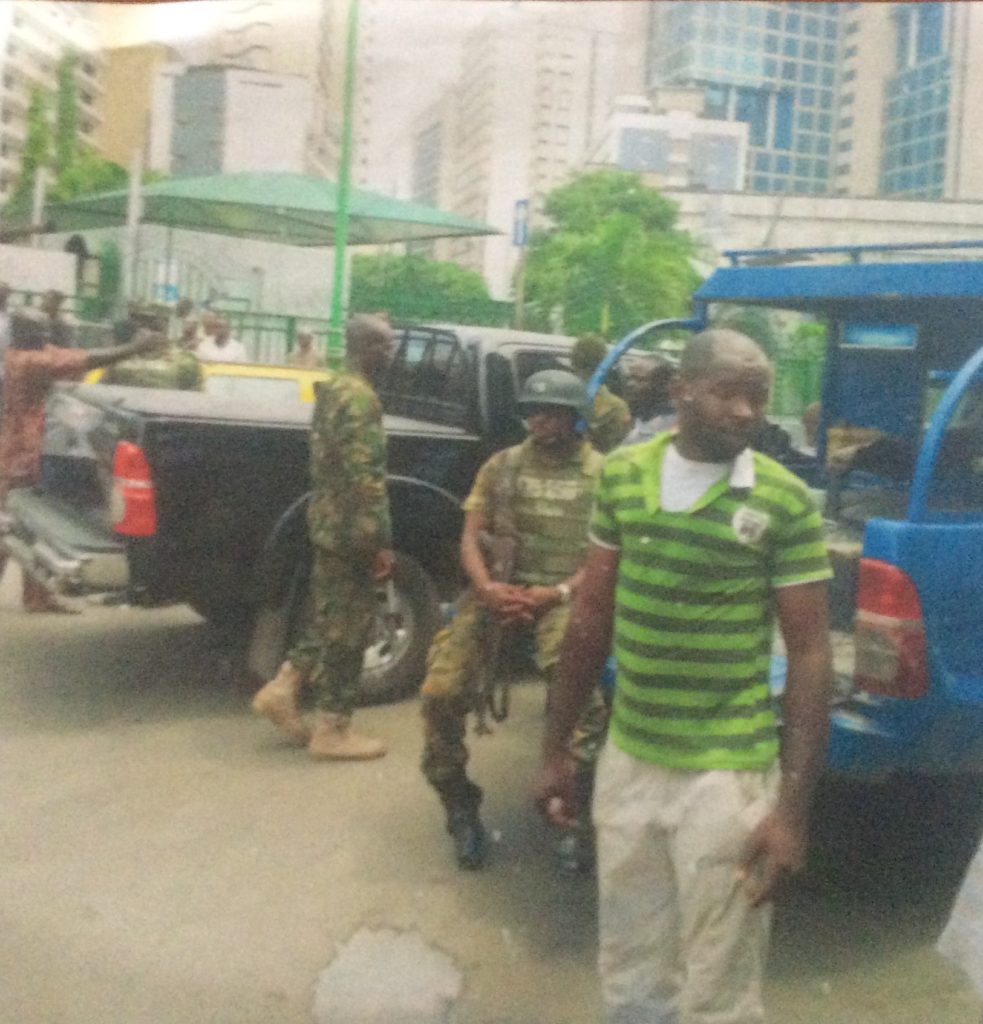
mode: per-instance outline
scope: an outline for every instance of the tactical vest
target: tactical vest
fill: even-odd
[[[505,453],[493,488],[490,524],[495,534],[515,537],[519,543],[513,582],[533,585],[554,585],[574,574],[589,547],[587,534],[596,476],[586,472],[581,450],[561,464],[551,464],[539,458],[530,444],[526,443],[510,449]],[[591,449],[589,457],[596,460],[598,473],[602,458]]]

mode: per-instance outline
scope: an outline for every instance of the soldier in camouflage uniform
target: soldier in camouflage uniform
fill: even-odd
[[[531,435],[520,445],[494,455],[481,469],[465,505],[466,518],[461,544],[461,560],[472,586],[451,624],[437,635],[429,653],[427,674],[421,693],[426,736],[421,768],[443,803],[458,865],[468,870],[482,867],[487,854],[487,837],[478,813],[482,790],[466,776],[467,750],[464,742],[467,714],[475,708],[475,682],[482,660],[488,656],[485,641],[490,618],[504,629],[504,638],[513,639],[523,626],[534,633],[537,665],[549,681],[557,665],[559,649],[567,621],[571,596],[580,581],[579,565],[588,545],[587,532],[593,489],[604,459],[577,433],[577,423],[587,400],[583,382],[566,370],[547,370],[531,375],[519,400]],[[513,572],[508,582],[493,581],[481,548],[482,534],[514,538],[518,543]]]
[[[377,611],[376,584],[389,578],[393,567],[389,509],[386,488],[386,458],[381,406],[370,382],[392,360],[393,330],[376,316],[352,316],[346,328],[347,370],[317,384],[311,441],[311,499],[306,516],[313,554],[307,626],[275,678],[257,693],[252,707],[296,741],[306,743],[309,754],[318,760],[353,760],[383,756],[387,750],[380,741],[355,734],[350,727],[366,647]],[[313,729],[309,729],[297,707],[298,693],[306,681],[314,688],[316,709]]]
[[[632,428],[632,417],[629,407],[623,399],[612,393],[606,385],[601,384],[595,396],[592,410],[588,418],[588,438],[598,451],[605,453],[610,452],[622,442]],[[607,343],[597,334],[588,334],[578,338],[571,351],[571,363],[574,371],[586,384],[607,353]]]

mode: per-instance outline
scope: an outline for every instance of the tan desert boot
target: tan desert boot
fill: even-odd
[[[366,760],[384,756],[387,751],[386,745],[379,740],[363,736],[350,731],[350,717],[324,712],[318,712],[315,716],[314,724],[308,749],[310,756],[317,760]]]
[[[297,701],[303,677],[288,660],[282,664],[275,678],[264,686],[256,693],[251,706],[255,712],[267,718],[292,740],[299,744],[307,744],[310,739],[311,731],[302,718],[297,707]]]

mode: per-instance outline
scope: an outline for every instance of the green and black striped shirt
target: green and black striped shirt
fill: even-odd
[[[673,435],[663,433],[647,443],[614,451],[605,462],[591,524],[592,541],[620,551],[615,617],[615,649],[618,671],[610,734],[618,748],[643,760],[682,770],[764,770],[779,753],[776,723],[768,682],[773,623],[772,592],[775,588],[827,579],[831,574],[822,535],[822,520],[803,482],[769,457],[748,452],[753,472],[733,474],[710,487],[686,512],[665,512],[660,501],[663,458]]]

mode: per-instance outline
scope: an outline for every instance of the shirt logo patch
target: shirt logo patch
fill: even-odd
[[[732,519],[732,526],[739,542],[748,545],[755,544],[761,540],[770,524],[770,516],[766,513],[755,510],[746,506],[741,506],[736,511]]]

